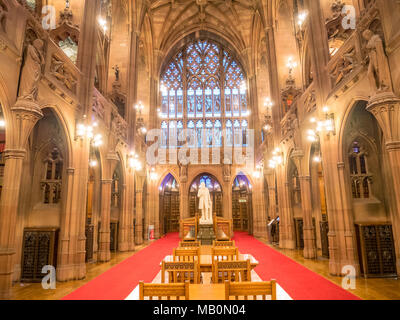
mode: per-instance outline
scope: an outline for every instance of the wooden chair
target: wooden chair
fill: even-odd
[[[158,300],[164,300],[161,298],[165,298],[170,301],[172,296],[174,298],[179,301],[183,296],[185,301],[189,299],[189,283],[176,283],[164,284],[166,283],[160,284],[147,284],[142,281],[139,284],[139,299],[143,301],[146,296],[152,301],[156,296]]]
[[[225,260],[230,261],[235,260],[239,260],[239,255],[238,248],[229,248],[213,247],[212,250],[212,260],[213,262],[217,260],[217,261],[221,261]]]
[[[253,300],[257,300],[257,297],[261,297],[263,301],[266,300],[267,296],[271,296],[271,300],[277,300],[276,291],[276,280],[272,280],[268,282],[233,282],[225,281],[225,289],[226,301],[233,297],[238,301],[240,296],[245,300],[249,300],[249,297],[253,297]]]
[[[228,241],[218,241],[214,240],[213,243],[213,247],[235,247],[235,242],[234,240]]]
[[[198,248],[189,247],[187,248],[175,248],[173,251],[173,261],[180,261],[184,262],[186,261],[188,262],[197,260],[198,261],[199,261],[200,249]]]
[[[196,241],[191,241],[185,242],[187,241],[181,241],[179,245],[179,247],[200,247],[200,242]]]
[[[251,270],[250,259],[245,261],[214,261],[212,267],[212,282],[216,284],[217,283],[224,283],[225,281],[238,282],[251,282]]]
[[[161,282],[165,284],[165,275],[168,271],[168,283],[183,283],[187,281],[196,284],[200,283],[200,266],[198,261],[184,262],[168,262],[162,261],[162,267]]]

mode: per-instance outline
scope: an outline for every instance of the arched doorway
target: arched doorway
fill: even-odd
[[[350,113],[343,132],[343,143],[342,148],[343,160],[346,165],[346,184],[343,189],[344,195],[352,206],[355,229],[361,274],[367,277],[382,277],[397,276],[396,264],[395,239],[393,232],[390,206],[393,202],[392,195],[393,184],[390,178],[390,170],[388,166],[386,144],[383,133],[375,117],[366,110],[367,101],[358,101],[353,107]]]
[[[194,217],[196,213],[198,213],[199,200],[197,196],[199,186],[203,181],[208,189],[209,189],[212,202],[212,206],[213,214],[222,217],[223,213],[222,194],[222,189],[221,185],[217,179],[213,176],[209,174],[205,173],[196,177],[192,182],[189,189],[189,212],[191,217]]]
[[[100,197],[101,191],[100,182],[101,178],[100,161],[99,151],[90,146],[88,174],[87,195],[86,218],[85,232],[86,240],[86,256],[85,261],[90,262],[95,260],[95,252],[97,252],[98,245],[97,235],[98,237],[98,231],[95,227],[98,225],[100,212]]]
[[[302,205],[301,190],[299,174],[298,169],[294,161],[290,158],[289,162],[288,171],[289,194],[294,225],[295,236],[296,246],[297,249],[304,249],[303,216]]]
[[[164,234],[171,232],[179,232],[180,208],[180,198],[179,185],[175,178],[170,174],[168,174],[160,185],[159,189],[160,227],[160,231]]]
[[[233,227],[234,231],[246,231],[252,234],[252,186],[250,182],[247,177],[243,174],[238,174],[234,180],[232,187],[232,211]]]

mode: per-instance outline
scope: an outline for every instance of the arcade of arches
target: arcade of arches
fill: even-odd
[[[382,277],[396,278],[400,273],[400,7],[399,1],[373,0],[193,0],[187,1],[157,0],[0,0],[0,298],[15,297],[15,287],[21,282],[41,282],[43,265],[54,265],[59,283],[85,279],[92,264],[107,264],[118,254],[131,252],[180,229],[181,220],[199,215],[198,187],[204,182],[210,193],[214,216],[231,220],[232,233],[249,235],[290,256],[295,253],[303,263],[315,263],[315,272],[339,279],[345,272],[344,266],[353,266],[358,278]],[[55,10],[54,21],[45,19],[41,9],[46,4]],[[344,28],[343,22],[355,18],[355,27]]]

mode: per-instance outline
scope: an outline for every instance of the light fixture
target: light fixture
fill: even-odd
[[[307,11],[303,11],[299,13],[297,18],[298,20],[297,22],[300,27],[302,27],[307,18],[308,14]]]
[[[321,160],[321,156],[317,155],[318,156],[314,156],[313,161],[316,163],[321,163],[322,159]]]
[[[4,119],[0,119],[0,126],[1,128],[5,128],[5,124],[6,126],[5,121]]]
[[[102,135],[100,134],[96,134],[92,140],[92,144],[94,147],[98,147],[102,145],[103,144]]]
[[[138,111],[141,115],[141,112],[144,108],[141,101],[139,101],[139,103],[135,105],[135,107],[136,111]]]
[[[155,168],[151,168],[150,176],[150,180],[155,181],[158,179],[158,174],[155,172]]]
[[[292,79],[292,75],[293,71],[297,66],[298,64],[293,59],[293,57],[289,57],[287,64],[288,65],[286,65],[289,70],[289,79]]]
[[[133,152],[131,152],[128,156],[128,164],[129,168],[133,170],[134,171],[138,171],[142,170],[142,165],[138,158],[138,155]]]
[[[98,126],[98,122],[96,121],[91,124],[93,125],[85,125],[84,123],[86,120],[86,115],[83,115],[83,120],[76,125],[76,138],[82,140],[86,138],[89,139],[92,146],[97,147],[101,146],[103,143],[103,139],[102,134],[94,132],[95,128],[99,127]]]
[[[266,99],[265,97],[264,106],[269,109],[273,107],[274,104],[273,103],[269,97],[267,97]]]
[[[89,166],[93,168],[94,167],[96,167],[98,163],[97,164],[97,160],[93,159],[94,160],[90,160],[89,165]]]
[[[272,158],[269,161],[269,166],[271,169],[275,169],[278,165],[282,165],[283,163],[283,154],[280,148],[276,148],[273,152],[272,154]]]
[[[104,18],[100,17],[99,16],[98,21],[99,25],[102,27],[104,34],[107,30],[107,22]]]

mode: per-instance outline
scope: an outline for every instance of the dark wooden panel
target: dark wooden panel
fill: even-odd
[[[396,261],[392,228],[391,224],[356,224],[356,232],[361,273],[367,278],[370,277],[397,277]]]
[[[52,228],[46,228],[42,229],[34,228],[27,228],[24,230],[23,241],[22,260],[21,281],[26,282],[40,282],[45,275],[46,274],[42,274],[42,268],[47,265],[50,265],[56,267],[57,257],[58,229]]]

